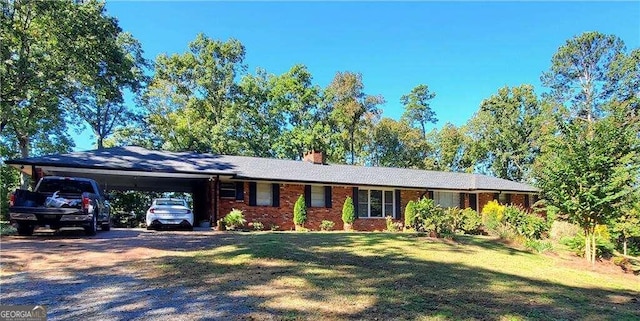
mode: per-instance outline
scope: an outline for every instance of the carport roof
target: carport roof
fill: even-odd
[[[230,176],[237,179],[289,182],[316,183],[425,189],[503,191],[535,193],[539,191],[535,187],[525,184],[479,174],[445,172],[398,168],[327,164],[323,165],[300,161],[240,156],[205,154],[186,152],[174,152],[151,150],[135,146],[125,146],[105,149],[11,160],[5,162],[14,166],[29,165],[43,167],[62,167],[84,169],[142,172],[161,174],[186,174]]]

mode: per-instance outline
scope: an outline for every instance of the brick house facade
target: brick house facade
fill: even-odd
[[[318,230],[323,219],[333,221],[335,230],[343,229],[341,214],[346,197],[351,196],[359,216],[353,224],[355,230],[372,231],[386,229],[385,216],[390,215],[399,221],[403,221],[403,211],[409,201],[429,196],[444,207],[468,207],[480,210],[487,202],[496,199],[505,204],[511,203],[529,208],[539,191],[534,186],[480,174],[431,171],[414,169],[336,164],[327,164],[322,152],[312,151],[299,160],[293,160],[227,155],[151,150],[136,146],[123,146],[98,150],[11,160],[5,162],[33,178],[34,182],[44,175],[93,178],[108,190],[136,190],[166,192],[182,192],[191,194],[196,224],[208,221],[214,224],[234,208],[242,210],[248,222],[262,222],[267,230],[276,225],[282,230],[293,230],[293,207],[298,197],[305,194],[307,203],[307,228]]]
[[[293,209],[296,201],[300,195],[305,195],[305,189],[308,185],[297,183],[267,183],[276,186],[277,190],[272,197],[276,196],[280,198],[271,205],[254,205],[250,203],[251,184],[257,182],[243,181],[235,183],[242,192],[237,194],[233,197],[219,197],[218,204],[217,217],[222,218],[233,209],[238,209],[243,211],[244,216],[248,223],[257,222],[263,223],[266,230],[276,226],[278,230],[291,230],[295,228],[293,221]],[[319,207],[307,205],[307,220],[304,227],[314,230],[320,230],[320,225],[323,220],[328,220],[334,222],[334,230],[343,230],[342,209],[347,196],[354,198],[354,186],[337,186],[323,185],[322,187],[330,186],[331,194],[329,198],[331,203]],[[404,222],[404,210],[408,202],[412,200],[416,201],[423,197],[433,198],[433,194],[426,190],[404,189],[398,189],[400,196],[398,212],[394,213],[394,221]],[[464,208],[471,207],[479,211],[488,202],[498,198],[498,193],[464,193],[460,194],[460,207]],[[386,227],[386,221],[384,217],[376,218],[366,217],[368,218],[357,218],[353,225],[353,229],[359,231],[383,231]],[[524,200],[530,196],[526,194],[507,194],[511,204],[529,207]],[[473,198],[477,200],[474,205]]]

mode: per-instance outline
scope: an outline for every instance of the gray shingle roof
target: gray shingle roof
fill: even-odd
[[[5,162],[9,164],[85,168],[174,173],[191,173],[217,175],[230,175],[242,179],[319,183],[427,189],[538,192],[534,186],[479,174],[444,172],[397,168],[329,164],[321,165],[300,161],[240,156],[204,154],[181,152],[154,151],[135,146],[128,146],[89,151],[12,160]]]

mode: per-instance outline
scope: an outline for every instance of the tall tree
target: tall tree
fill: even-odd
[[[226,136],[228,125],[225,118],[237,97],[238,89],[235,78],[247,68],[242,64],[245,54],[245,48],[238,40],[232,39],[225,42],[212,39],[200,33],[189,45],[189,52],[169,56],[162,54],[156,58],[154,75],[147,89],[143,95],[142,102],[149,110],[149,121],[152,129],[160,135],[166,143],[164,148],[175,150],[190,150],[204,152],[233,153]]]
[[[632,112],[630,104],[622,104],[616,98],[620,92],[615,90],[625,76],[611,77],[615,59],[624,54],[624,44],[618,37],[593,32],[588,32],[568,40],[553,57],[551,69],[542,76],[543,83],[551,88],[550,98],[555,104],[558,135],[550,138],[548,145],[543,147],[542,154],[537,165],[539,185],[543,188],[545,198],[569,215],[570,219],[581,226],[585,235],[585,259],[595,263],[596,248],[594,232],[596,225],[607,223],[621,216],[622,205],[627,202],[637,186],[639,160],[637,156],[640,146],[638,139],[638,117]]]
[[[547,114],[543,112],[543,107],[534,92],[533,85],[522,85],[514,88],[503,87],[494,95],[482,102],[479,111],[468,121],[468,131],[474,142],[474,149],[480,154],[480,158],[487,167],[489,172],[495,176],[516,181],[531,181],[531,167],[540,150],[540,136],[546,131],[542,130]]]
[[[85,83],[92,76],[88,71],[96,67],[91,57],[102,52],[102,44],[105,34],[97,31],[106,28],[117,28],[117,20],[105,14],[104,4],[96,1],[79,2],[70,0],[58,1],[30,1],[22,0],[8,1],[0,2],[2,37],[0,44],[0,53],[3,62],[0,66],[0,134],[16,141],[22,157],[28,157],[36,147],[35,135],[48,142],[38,142],[39,145],[52,145],[58,141],[71,141],[66,133],[69,113],[60,102],[73,97],[76,83]],[[27,181],[23,175],[23,187]]]
[[[280,111],[284,117],[283,131],[276,145],[278,157],[301,159],[305,152],[315,149],[327,152],[329,148],[329,143],[327,139],[330,135],[328,128],[328,117],[322,112],[321,99],[320,95],[321,91],[320,87],[312,83],[312,76],[305,65],[294,65],[290,70],[283,74],[272,78],[272,87],[269,97],[276,109]]]
[[[227,138],[235,154],[263,157],[276,157],[275,147],[284,130],[284,119],[283,112],[276,107],[270,97],[273,86],[273,75],[269,75],[263,70],[259,69],[255,75],[245,75],[241,80],[238,87],[238,97],[233,108],[228,110],[229,115],[224,118],[228,121]]]
[[[603,89],[613,87],[610,75],[612,62],[619,56],[624,54],[625,46],[621,39],[613,35],[606,35],[596,32],[586,32],[567,41],[554,55],[551,61],[551,67],[549,71],[544,73],[541,78],[543,85],[551,88],[550,98],[557,104],[568,108],[573,117],[583,119],[589,122],[593,121],[603,113],[602,109],[605,103],[609,101],[614,93]]]
[[[370,128],[381,112],[378,106],[385,102],[383,96],[378,96],[368,95],[364,93],[364,87],[361,74],[349,72],[338,72],[324,93],[328,104],[332,106],[330,118],[339,139],[342,143],[350,164],[355,164],[357,155],[363,150],[365,140],[358,140],[365,135],[365,131]]]
[[[403,121],[398,121],[388,118],[383,118],[374,126],[374,137],[372,145],[371,164],[377,166],[381,166],[407,168],[424,168],[422,154],[431,148],[422,137],[422,133],[417,129],[413,128]]]
[[[427,132],[426,126],[430,123],[434,124],[438,122],[435,112],[430,108],[430,102],[437,94],[433,92],[430,92],[427,85],[421,84],[412,89],[410,93],[402,96],[401,101],[405,109],[402,119],[407,121],[414,126],[416,126],[421,129],[424,138],[426,138]]]
[[[431,150],[425,154],[424,161],[424,168],[431,170],[462,172],[469,172],[473,171],[476,164],[475,154],[473,154],[472,146],[466,127],[458,127],[450,123],[446,123],[439,131],[435,129],[428,133],[426,139],[428,146],[431,146]]]
[[[88,124],[95,135],[97,148],[102,149],[106,137],[112,134],[117,127],[124,126],[137,117],[133,110],[125,104],[124,99],[125,91],[136,93],[140,90],[145,79],[144,68],[148,66],[148,62],[144,59],[141,44],[128,33],[121,32],[117,26],[111,25],[95,31],[97,33],[106,33],[105,37],[100,37],[102,50],[90,58],[94,61],[94,68],[87,73],[93,76],[87,78],[87,83],[77,83],[77,92],[69,103],[74,114]]]

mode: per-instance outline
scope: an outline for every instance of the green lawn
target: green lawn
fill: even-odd
[[[202,285],[229,300],[236,300],[248,308],[245,317],[258,319],[271,315],[278,315],[288,319],[361,319],[374,320],[402,319],[423,320],[474,319],[497,320],[640,320],[640,278],[632,275],[593,272],[588,268],[571,267],[576,262],[556,256],[533,254],[512,248],[485,237],[459,237],[456,242],[430,239],[409,234],[365,233],[266,233],[228,233],[211,249],[143,262],[139,267],[149,278],[173,284]]]

